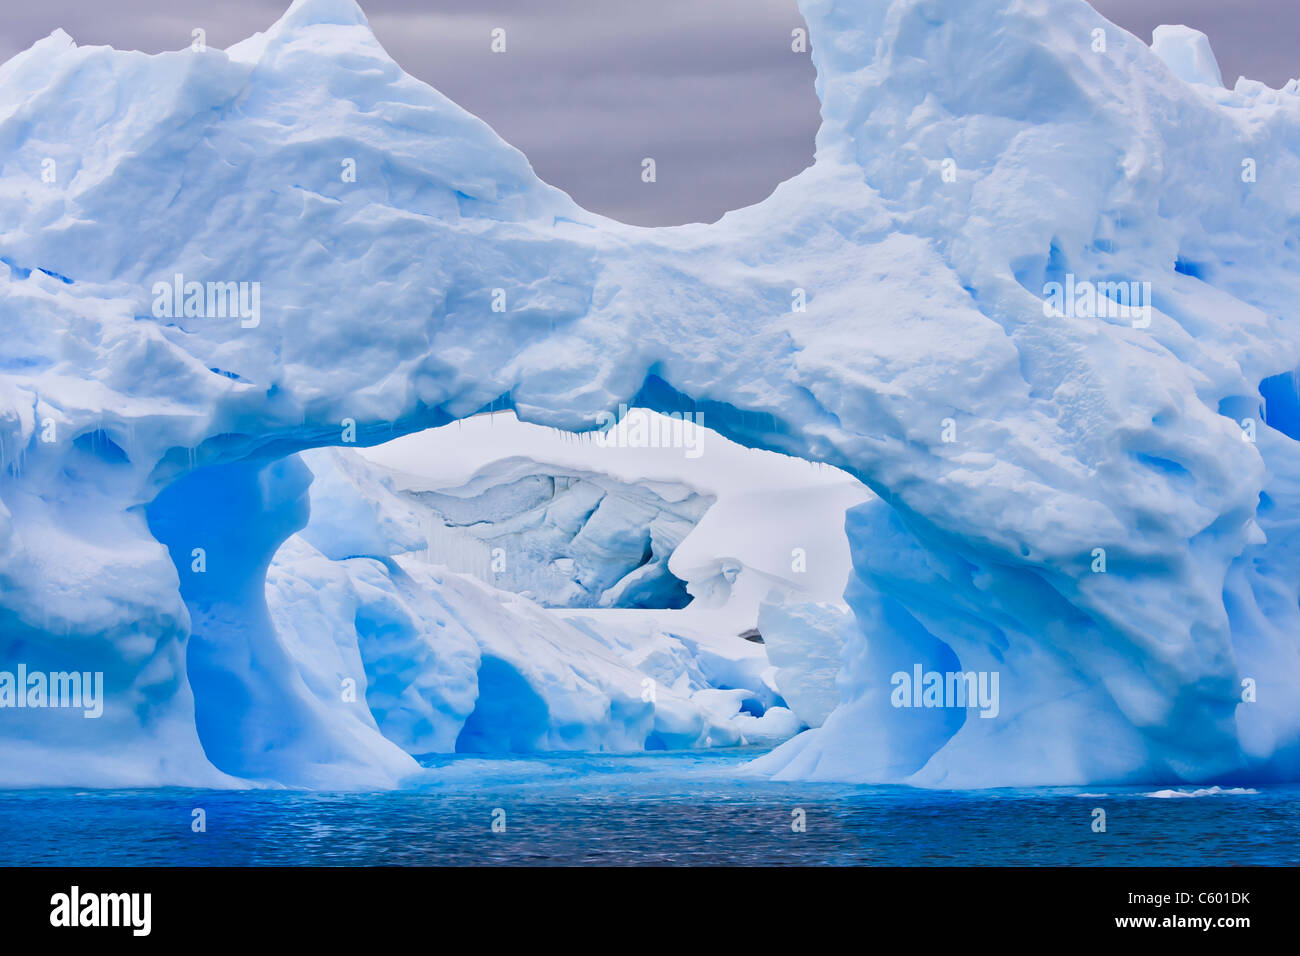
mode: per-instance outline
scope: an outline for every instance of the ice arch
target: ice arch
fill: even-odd
[[[706,405],[729,438],[844,467],[881,496],[851,519],[857,577],[849,592],[867,631],[846,662],[846,699],[823,728],[775,754],[767,768],[786,775],[964,785],[1296,776],[1300,754],[1297,558],[1287,525],[1295,442],[1265,422],[1252,443],[1223,408],[1259,403],[1259,383],[1300,366],[1293,307],[1300,289],[1300,96],[1245,82],[1230,91],[1185,82],[1148,48],[1076,0],[1023,5],[1000,0],[805,0],[823,113],[816,163],[761,203],[709,225],[652,230],[621,226],[582,211],[481,122],[400,71],[374,40],[353,0],[297,0],[273,28],[230,49],[145,56],[77,46],[58,32],[0,68],[1,311],[9,331],[0,368],[0,661],[76,652],[116,663],[108,714],[73,738],[36,721],[0,726],[6,761],[0,783],[206,781],[187,687],[174,673],[190,631],[177,576],[140,510],[193,466],[229,467],[251,482],[251,464],[337,440],[345,420],[367,441],[502,406],[529,420],[577,431],[639,392],[646,406]],[[965,667],[1002,673],[1002,716],[920,731],[880,705],[891,672],[924,659],[933,640]],[[1087,315],[1048,317],[1028,275],[1150,282],[1150,325]],[[260,312],[245,319],[157,314],[154,287],[180,275],[183,282],[260,282]],[[331,738],[318,773],[280,767],[282,776],[346,782],[396,779],[394,767]],[[130,760],[77,770],[82,754],[118,747]],[[57,160],[57,180],[41,181],[44,159]],[[1243,678],[1261,691],[1243,702]]]

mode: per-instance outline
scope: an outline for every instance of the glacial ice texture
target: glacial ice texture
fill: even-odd
[[[482,648],[423,662],[384,621],[417,587],[438,596],[471,579],[423,580],[399,561],[329,553],[341,541],[297,539],[269,579],[272,558],[310,522],[311,471],[297,452],[342,444],[349,426],[362,447],[493,409],[575,433],[623,403],[696,414],[732,441],[841,467],[873,490],[846,521],[853,570],[844,595],[853,613],[829,714],[757,766],[778,776],[960,786],[1295,779],[1300,770],[1300,396],[1300,84],[1218,86],[1209,46],[1184,31],[1158,35],[1154,50],[1075,0],[803,0],[823,111],[815,164],[760,203],[707,225],[652,230],[623,226],[581,210],[480,121],[400,70],[377,44],[353,0],[297,0],[271,29],[231,48],[148,55],[77,45],[58,31],[0,68],[0,664],[104,671],[108,694],[102,719],[52,709],[0,713],[0,785],[199,785],[246,780],[326,786],[394,785],[415,766],[404,747],[448,744],[435,715],[468,699],[422,693],[426,665],[446,689],[482,668]],[[1000,674],[1000,715],[890,705],[891,674],[913,668]],[[1045,315],[1044,289],[1073,282],[1149,284],[1147,323],[1105,308]],[[234,318],[154,307],[176,275],[184,282],[259,282],[259,306]],[[469,733],[484,746],[533,746],[553,729],[527,709],[478,721]],[[574,679],[571,696],[537,697],[589,728],[584,708],[623,707],[631,690]],[[373,628],[372,653],[310,625],[311,611],[360,614]],[[360,671],[409,710],[340,704],[336,676]],[[488,690],[517,691],[518,667],[492,664]],[[818,664],[802,707],[825,708],[827,683]],[[502,638],[550,642],[543,625]],[[622,711],[622,727],[660,716]]]

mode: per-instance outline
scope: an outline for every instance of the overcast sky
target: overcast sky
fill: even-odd
[[[588,208],[633,223],[650,225],[714,220],[725,211],[756,202],[811,162],[818,112],[810,60],[790,52],[790,31],[804,24],[792,0],[360,0],[378,37],[402,67],[489,122],[504,138],[524,151],[541,177],[563,189]],[[273,23],[289,0],[44,0],[32,4],[6,0],[0,48],[1,61],[61,26],[80,44],[104,44],[153,52],[187,46],[192,28],[203,26],[210,46],[225,47]],[[1276,87],[1300,73],[1300,0],[1092,0],[1103,14],[1148,42],[1154,25],[1183,22],[1209,34],[1228,85],[1241,73]],[[491,54],[487,34],[497,25],[507,29],[508,54]],[[652,189],[640,182],[641,158],[654,156],[659,179]]]

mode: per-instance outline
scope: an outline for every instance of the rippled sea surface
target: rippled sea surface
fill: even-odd
[[[721,754],[557,755],[502,758],[452,757],[432,759],[419,786],[398,792],[343,793],[161,789],[136,791],[0,791],[0,865],[574,865],[1295,865],[1300,862],[1300,787],[1265,787],[1239,792],[1177,787],[937,791],[832,784],[776,783],[744,774],[742,767],[754,751]],[[1105,810],[1106,832],[1093,832],[1096,808]],[[205,812],[206,832],[192,831],[196,808]]]

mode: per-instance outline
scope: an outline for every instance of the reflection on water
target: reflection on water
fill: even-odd
[[[1294,865],[1300,861],[1300,787],[1262,787],[1243,792],[1176,787],[1188,799],[1168,799],[1168,787],[1010,790],[955,792],[832,784],[774,783],[740,771],[753,752],[636,755],[551,755],[520,758],[430,757],[425,777],[409,790],[380,793],[312,793],[285,791],[0,791],[0,865],[486,865],[490,864],[739,865]],[[1106,811],[1106,833],[1093,832],[1093,809]],[[193,810],[205,812],[207,832],[192,832]]]

